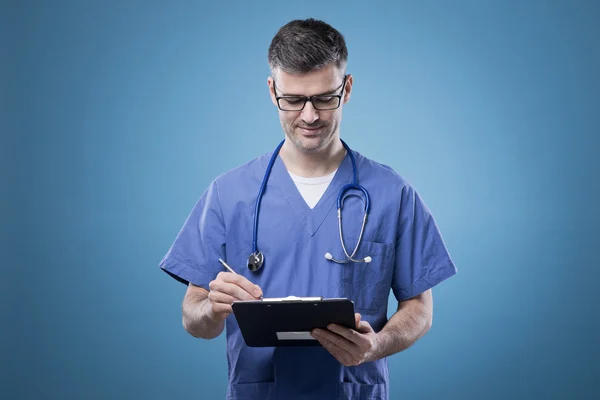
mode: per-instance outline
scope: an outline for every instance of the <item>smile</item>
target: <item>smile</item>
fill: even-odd
[[[305,127],[298,127],[301,131],[301,132],[305,134],[310,135],[314,134],[318,132],[322,129],[322,127],[318,127],[314,128],[314,127],[309,128]]]

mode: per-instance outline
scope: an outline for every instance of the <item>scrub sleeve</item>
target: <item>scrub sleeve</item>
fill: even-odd
[[[187,285],[188,281],[209,291],[209,284],[223,268],[218,262],[219,257],[225,259],[225,225],[223,221],[223,216],[219,201],[218,187],[215,180],[202,195],[192,210],[169,250],[159,264],[160,268],[177,280]]]
[[[393,276],[392,289],[397,300],[401,301],[409,299],[418,295],[437,285],[457,272],[455,265],[451,259],[436,223],[430,211],[416,191],[409,185],[405,185],[401,192],[401,202],[399,220],[399,230],[396,242],[396,257]]]

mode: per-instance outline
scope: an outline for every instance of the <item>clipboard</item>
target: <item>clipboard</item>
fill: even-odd
[[[233,312],[247,347],[273,347],[322,346],[319,342],[310,335],[311,330],[317,328],[326,328],[328,324],[333,323],[356,330],[353,301],[343,298],[324,299],[320,297],[300,297],[290,296],[283,298],[266,298],[261,300],[243,301],[237,301],[232,304]]]

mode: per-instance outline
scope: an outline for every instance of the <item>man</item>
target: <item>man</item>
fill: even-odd
[[[285,138],[280,150],[262,156],[216,178],[198,201],[160,266],[172,276],[188,285],[182,308],[184,328],[195,337],[209,339],[219,336],[226,327],[229,374],[228,399],[387,399],[389,394],[389,375],[386,357],[406,349],[427,332],[432,322],[432,287],[455,274],[456,270],[430,212],[410,184],[392,170],[348,149],[339,137],[343,106],[350,100],[354,78],[346,73],[347,51],[343,36],[326,23],[310,19],[291,22],[281,28],[272,41],[268,58],[272,75],[267,79],[271,98],[278,111]],[[355,303],[357,331],[335,325],[311,333],[323,346],[260,348],[246,346],[230,306],[235,300],[255,300],[263,297],[285,297],[290,295],[332,298],[346,297]],[[353,190],[343,201],[341,229],[338,224],[336,205],[340,189],[356,180],[367,191]],[[387,321],[387,301],[391,289],[398,301],[398,311]],[[371,202],[367,225],[361,226],[367,193]],[[259,197],[259,218],[255,221],[257,196],[264,181],[266,186]],[[219,262],[220,257],[235,269],[235,273],[226,271]]]

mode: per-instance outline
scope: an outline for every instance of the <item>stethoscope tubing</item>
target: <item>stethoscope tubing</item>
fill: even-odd
[[[344,147],[350,156],[353,172],[353,182],[344,186],[340,191],[337,198],[338,223],[340,240],[342,248],[347,260],[338,260],[332,257],[330,253],[325,254],[325,258],[336,263],[343,264],[349,262],[356,262],[354,263],[364,262],[369,263],[372,258],[368,256],[361,260],[353,259],[361,243],[370,207],[370,197],[368,191],[362,186],[358,184],[358,170],[353,152],[345,142],[340,139]],[[342,223],[342,217],[341,213],[343,208],[344,194],[352,189],[357,190],[362,192],[364,197],[364,215],[359,238],[355,247],[351,254],[348,254],[343,238]],[[276,148],[270,160],[259,191],[255,207],[253,230],[252,252],[250,258],[254,255],[260,258],[260,266],[253,265],[255,271],[259,269],[262,265],[264,256],[258,250],[257,242],[258,230],[258,220],[261,201],[275,161],[285,141],[285,138]]]
[[[258,250],[257,247],[258,219],[260,206],[261,201],[270,175],[272,170],[272,168],[281,148],[285,142],[284,138],[275,150],[273,155],[270,160],[259,191],[255,207],[254,221],[253,230],[253,236],[252,249],[253,253],[257,253]]]

